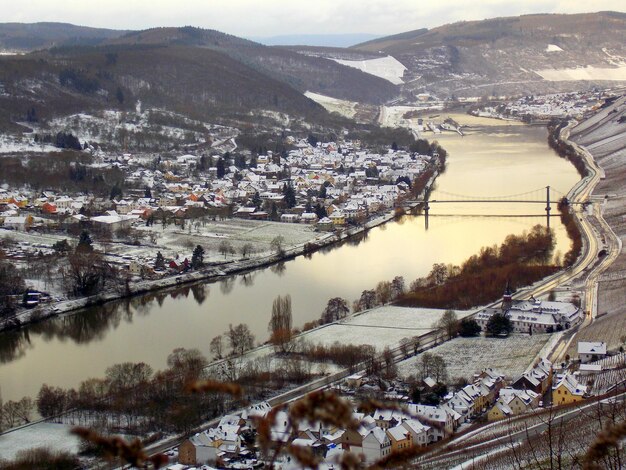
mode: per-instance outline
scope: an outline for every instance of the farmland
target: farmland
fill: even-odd
[[[481,337],[469,338],[457,338],[434,348],[430,352],[440,355],[446,360],[449,379],[461,378],[470,379],[474,373],[485,368],[491,368],[510,377],[514,377],[523,373],[533,361],[550,338],[550,335],[535,335],[531,336],[515,334],[506,339]],[[400,363],[399,370],[400,374],[406,376],[417,373],[420,356],[416,356]]]

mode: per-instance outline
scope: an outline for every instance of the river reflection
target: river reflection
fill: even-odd
[[[145,362],[157,369],[164,367],[168,354],[176,347],[198,348],[209,357],[209,340],[228,329],[229,324],[248,323],[258,342],[268,338],[267,326],[274,298],[279,295],[291,294],[294,326],[299,327],[319,316],[329,298],[340,296],[351,302],[365,289],[373,288],[378,282],[401,274],[408,282],[427,273],[434,262],[458,264],[485,245],[500,244],[509,233],[521,233],[538,223],[545,224],[543,205],[513,205],[443,204],[432,208],[427,231],[422,217],[410,215],[353,239],[336,248],[324,248],[313,254],[253,272],[221,280],[215,283],[194,285],[142,296],[91,308],[80,314],[47,321],[19,331],[0,335],[0,386],[4,400],[36,395],[42,383],[60,386],[74,386],[86,378],[102,376],[107,366],[124,361]],[[436,137],[450,153],[447,170],[438,180],[432,199],[442,198],[442,192],[472,195],[516,194],[549,185],[565,194],[579,178],[574,168],[551,151],[546,142],[546,129],[476,119],[466,116],[455,116],[456,121],[473,125],[464,138],[450,134]],[[537,214],[537,218],[441,217],[441,214]],[[570,246],[563,228],[553,217],[558,251],[566,252]]]

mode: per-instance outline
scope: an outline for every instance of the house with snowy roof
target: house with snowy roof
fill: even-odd
[[[505,315],[511,322],[514,332],[529,333],[550,333],[567,329],[579,323],[583,317],[583,311],[577,306],[569,302],[547,301],[537,300],[533,298],[526,300],[516,300],[512,298],[513,293],[508,284],[499,307],[489,307],[482,310],[476,315],[476,320],[484,330],[491,316],[497,313]]]
[[[549,389],[552,384],[553,371],[552,368],[552,363],[546,359],[542,359],[530,369],[525,372],[511,384],[512,388],[523,390],[531,390],[538,394],[542,395]]]
[[[410,431],[405,427],[399,424],[393,427],[386,430],[387,435],[388,435],[391,442],[391,452],[401,452],[407,450],[413,446],[412,435]]]
[[[385,457],[391,453],[392,449],[392,442],[387,432],[379,427],[374,427],[365,436],[362,441],[362,454],[366,463],[370,463],[375,462]]]
[[[557,378],[552,388],[552,403],[555,405],[564,405],[578,402],[583,400],[587,395],[587,386],[579,383],[575,376],[569,373],[565,373]]]
[[[577,347],[578,351],[578,355],[581,363],[587,363],[599,360],[606,357],[607,351],[607,347],[605,342],[589,342],[579,341]]]
[[[530,390],[519,390],[508,387],[500,390],[500,395],[498,400],[490,410],[487,415],[489,421],[493,421],[503,419],[524,413],[539,406],[541,395]]]

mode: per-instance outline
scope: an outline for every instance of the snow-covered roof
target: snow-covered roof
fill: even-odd
[[[607,346],[606,348],[606,343],[602,342],[586,342],[578,341],[578,354],[606,354]]]

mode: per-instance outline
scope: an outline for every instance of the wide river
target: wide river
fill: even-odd
[[[165,367],[168,353],[177,347],[197,348],[210,357],[209,340],[227,330],[229,324],[248,323],[258,341],[266,340],[272,301],[278,295],[291,294],[295,327],[318,317],[329,298],[340,296],[352,302],[365,289],[374,288],[377,283],[401,274],[408,282],[428,273],[434,262],[459,263],[483,246],[501,243],[509,233],[519,234],[537,224],[546,224],[544,206],[540,204],[473,204],[433,204],[428,231],[422,216],[409,216],[370,231],[365,239],[284,263],[280,268],[275,267],[217,282],[166,293],[153,294],[113,303],[74,315],[45,322],[20,331],[0,335],[0,386],[3,400],[17,399],[25,395],[35,397],[43,383],[64,387],[75,386],[88,377],[101,377],[109,365],[127,361],[148,363],[156,369]],[[456,115],[456,120],[469,126],[465,137],[450,133],[435,137],[449,152],[447,171],[438,178],[432,199],[446,199],[446,193],[482,196],[493,196],[523,193],[549,185],[564,194],[580,179],[574,167],[556,155],[547,145],[545,128]],[[570,244],[558,218],[551,218],[557,237],[557,249],[565,254]],[[471,217],[478,214],[537,214],[537,218]]]

